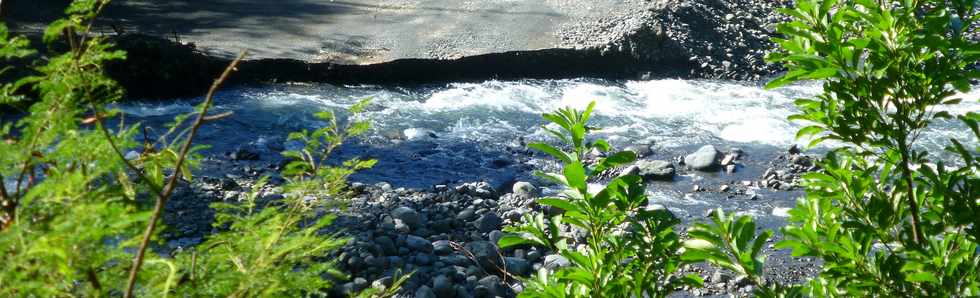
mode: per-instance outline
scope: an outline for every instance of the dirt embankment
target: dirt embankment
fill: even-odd
[[[110,67],[111,74],[124,84],[135,98],[169,98],[201,94],[233,54],[248,49],[251,60],[243,65],[235,81],[241,83],[297,81],[348,84],[409,84],[498,79],[594,77],[636,79],[672,77],[681,78],[758,79],[777,71],[762,60],[773,45],[768,41],[779,18],[774,12],[785,0],[762,1],[732,0],[510,1],[503,2],[430,0],[340,1],[289,0],[277,2],[232,0],[202,1],[179,0],[171,1],[117,0],[106,10],[96,30],[111,37],[130,54],[127,61]],[[17,32],[33,35],[42,31],[43,24],[58,16],[65,0],[8,1],[7,20]]]

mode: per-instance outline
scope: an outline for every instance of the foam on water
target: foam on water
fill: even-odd
[[[295,124],[307,118],[302,116],[316,110],[345,108],[363,98],[373,98],[373,104],[366,115],[374,122],[377,132],[401,131],[411,128],[429,129],[444,137],[478,141],[510,141],[520,137],[536,140],[546,139],[549,135],[537,126],[544,124],[539,115],[567,105],[582,109],[591,101],[595,100],[594,122],[605,129],[598,134],[616,141],[651,140],[664,147],[694,146],[706,143],[724,143],[784,146],[795,143],[795,133],[804,124],[790,122],[786,118],[797,111],[792,101],[797,98],[813,96],[820,91],[820,84],[803,84],[766,91],[760,84],[695,80],[665,80],[617,82],[590,80],[525,80],[520,81],[489,81],[481,83],[455,83],[442,86],[406,89],[369,86],[289,85],[226,91],[219,95],[217,109],[234,110],[252,117],[276,117],[277,122]],[[160,116],[190,112],[194,102],[178,101],[161,104],[128,104],[123,107],[125,112],[139,117]],[[944,139],[953,137],[968,141],[977,141],[965,128],[952,121],[929,131],[926,142],[943,143]],[[937,108],[957,115],[980,110],[980,90],[963,95],[964,103]]]
[[[235,111],[235,116],[209,125],[212,138],[204,142],[249,142],[260,145],[280,141],[284,133],[314,126],[313,112],[325,109],[341,110],[365,98],[374,98],[365,115],[373,124],[373,137],[386,138],[391,136],[434,132],[437,137],[431,141],[447,144],[472,142],[493,149],[485,151],[450,152],[455,155],[474,154],[492,154],[508,145],[517,145],[517,139],[544,140],[552,138],[540,126],[546,124],[539,115],[568,105],[582,110],[590,101],[596,101],[593,124],[603,128],[598,134],[617,145],[654,142],[664,152],[681,152],[707,143],[721,147],[738,146],[758,154],[754,147],[762,148],[763,152],[782,151],[789,144],[807,142],[795,140],[795,132],[805,124],[789,122],[786,118],[798,111],[793,104],[794,99],[813,96],[821,91],[819,84],[804,84],[766,91],[760,84],[695,80],[613,81],[589,80],[525,80],[503,82],[461,83],[415,88],[364,86],[335,86],[322,84],[282,85],[227,90],[218,94],[215,111]],[[119,107],[132,118],[165,120],[179,113],[191,112],[199,99],[149,103],[126,103]],[[942,148],[950,137],[975,144],[979,142],[966,127],[957,121],[939,121],[918,140],[929,148]],[[650,201],[688,210],[671,209],[685,214],[714,206],[700,198],[667,188],[651,190]],[[936,108],[956,115],[980,111],[980,90],[961,95],[964,103]],[[771,210],[751,209],[753,216],[785,217],[787,208],[777,207]],[[483,159],[465,156],[447,163]],[[700,176],[679,176],[697,184]],[[451,176],[459,173],[441,169]]]

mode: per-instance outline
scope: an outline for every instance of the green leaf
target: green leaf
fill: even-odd
[[[538,204],[556,207],[565,211],[569,211],[580,212],[580,208],[567,200],[562,199],[558,198],[543,198],[538,200]]]
[[[584,194],[587,193],[587,185],[584,166],[580,162],[576,161],[565,165],[563,172],[569,187],[576,189],[580,193]]]
[[[934,284],[938,284],[939,281],[934,273],[926,272],[918,272],[907,275],[906,280],[910,282],[925,282]]]
[[[501,248],[506,248],[519,245],[531,243],[532,242],[518,235],[514,234],[506,234],[499,239],[497,244]]]
[[[572,157],[568,154],[550,145],[543,143],[531,143],[527,145],[528,147],[545,153],[550,155],[555,158],[564,163],[571,163],[578,158]]]

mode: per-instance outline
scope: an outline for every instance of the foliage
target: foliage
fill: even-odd
[[[339,125],[337,117],[332,111],[323,111],[313,114],[317,119],[326,122],[325,126],[313,131],[304,130],[297,132],[289,133],[288,141],[299,141],[303,142],[303,148],[298,150],[290,150],[283,152],[284,156],[292,159],[283,170],[283,175],[290,180],[289,190],[301,191],[313,194],[319,192],[324,195],[332,195],[338,193],[346,186],[345,179],[356,171],[372,167],[377,162],[373,160],[361,160],[355,159],[344,162],[341,167],[332,167],[327,165],[327,158],[345,139],[361,135],[370,129],[370,123],[366,120],[358,119],[370,102],[365,99],[348,108],[350,123],[345,127]]]
[[[756,236],[756,226],[751,216],[740,216],[736,217],[732,214],[725,214],[723,210],[717,209],[710,215],[711,223],[695,223],[688,231],[688,235],[691,239],[684,242],[685,251],[681,258],[690,262],[706,262],[710,264],[730,271],[741,277],[748,278],[749,282],[757,286],[754,295],[762,297],[800,296],[796,288],[786,288],[778,284],[768,285],[763,276],[763,272],[766,256],[762,254],[765,245],[772,236],[774,232],[767,230]]]
[[[329,128],[319,130],[313,135],[327,140],[331,150],[321,150],[313,170],[290,178],[282,200],[264,200],[259,197],[265,178],[240,202],[215,203],[217,232],[198,247],[166,258],[153,251],[143,255],[145,247],[157,243],[156,222],[179,180],[190,180],[201,156],[197,152],[205,147],[192,145],[196,133],[204,124],[221,119],[231,114],[207,115],[215,91],[233,70],[239,59],[217,80],[202,104],[191,114],[178,116],[164,135],[155,140],[135,141],[140,125],[127,125],[118,112],[105,106],[120,99],[124,93],[117,83],[104,75],[102,65],[108,61],[126,58],[124,52],[112,49],[112,44],[89,32],[92,21],[109,1],[83,0],[73,2],[66,11],[69,16],[50,25],[43,38],[51,48],[46,59],[37,61],[33,75],[2,86],[0,104],[18,103],[29,108],[19,120],[0,123],[0,261],[0,296],[130,296],[132,288],[140,296],[296,296],[320,293],[331,285],[322,275],[333,272],[331,262],[317,259],[346,242],[335,236],[319,232],[334,219],[323,215],[326,200],[342,201],[347,177],[356,170],[370,167],[374,161],[352,161],[338,167],[324,166],[328,154],[346,138],[367,130],[368,122],[360,121],[341,131],[334,120]],[[26,58],[34,53],[24,38],[10,36],[0,24],[0,58]],[[60,53],[54,43],[68,45],[68,51]],[[123,157],[128,150],[140,153],[134,158]],[[151,213],[148,199],[157,199]],[[136,258],[131,252],[139,246]]]
[[[812,99],[796,100],[802,114],[789,117],[812,124],[799,131],[798,137],[814,137],[811,146],[830,139],[847,145],[830,151],[820,163],[822,170],[803,176],[807,194],[790,213],[790,225],[783,228],[784,239],[775,247],[792,249],[793,255],[818,257],[824,261],[821,274],[806,284],[790,287],[771,286],[755,293],[764,296],[780,295],[837,296],[919,296],[936,297],[980,295],[980,251],[977,246],[980,229],[980,169],[976,153],[980,148],[967,149],[960,140],[950,139],[947,157],[934,157],[915,143],[920,135],[934,120],[952,121],[954,116],[935,107],[960,103],[957,92],[969,92],[969,81],[980,74],[974,66],[980,53],[980,44],[966,36],[977,20],[977,1],[803,1],[783,11],[794,19],[778,28],[785,38],[776,40],[783,49],[769,58],[788,67],[789,72],[769,84],[769,88],[802,80],[823,79],[823,93]],[[727,244],[704,252],[705,259],[749,276],[756,275],[748,269],[757,269],[762,261],[738,255],[746,250]],[[711,227],[700,225],[691,232],[700,242],[729,235],[737,243],[738,228],[726,230],[724,222],[717,222]],[[971,112],[957,117],[980,139],[980,114]],[[726,255],[738,257],[731,262],[723,260]]]
[[[59,31],[47,34],[54,39],[61,33],[73,41],[68,52],[49,56],[45,64],[34,67],[36,74],[5,85],[0,96],[0,104],[22,101],[25,96],[13,95],[14,91],[29,87],[35,95],[26,116],[17,121],[0,123],[0,203],[3,207],[0,235],[0,256],[4,265],[0,272],[0,296],[22,296],[30,294],[42,296],[87,295],[98,296],[107,293],[109,285],[120,285],[129,263],[121,247],[132,243],[148,213],[138,206],[135,196],[124,187],[129,181],[126,167],[100,132],[94,129],[90,118],[94,111],[89,107],[121,98],[122,91],[116,83],[103,75],[102,66],[104,62],[123,58],[125,53],[109,50],[110,46],[98,37],[89,37],[87,20],[81,15],[93,13],[102,7],[90,1],[73,3],[69,9],[69,18],[59,22]],[[3,38],[2,58],[21,58],[31,54],[26,40],[20,37],[9,38],[5,28],[0,33]],[[120,146],[133,147],[132,137],[136,130],[136,126],[121,128],[112,133],[114,139],[125,140]],[[115,112],[103,112],[107,117]]]
[[[168,267],[158,266],[153,284],[162,286],[158,293],[168,293],[167,288],[177,295],[242,297],[263,296],[299,296],[324,293],[332,284],[324,275],[343,277],[342,273],[333,269],[333,262],[318,259],[348,241],[335,235],[323,235],[320,231],[330,224],[336,216],[322,214],[325,208],[345,195],[346,178],[357,170],[369,167],[376,161],[349,161],[338,167],[325,166],[324,162],[331,151],[357,132],[367,130],[369,122],[354,121],[345,128],[330,120],[328,126],[318,129],[312,134],[318,137],[305,139],[306,148],[324,155],[304,155],[317,157],[319,161],[310,171],[295,175],[282,187],[286,197],[280,200],[260,202],[259,196],[266,185],[266,177],[259,181],[241,202],[221,202],[211,205],[217,211],[215,227],[224,230],[211,236],[192,251],[180,253]],[[369,102],[363,101],[350,109],[353,115],[357,113]],[[284,172],[288,173],[306,160],[293,161]],[[169,267],[177,267],[176,273],[168,271]],[[321,112],[316,115],[332,115],[332,112]]]
[[[597,193],[590,192],[587,181],[603,171],[635,160],[635,154],[629,151],[619,152],[585,165],[586,154],[594,149],[603,152],[609,152],[609,146],[604,140],[586,141],[587,132],[597,129],[586,126],[595,103],[593,101],[584,112],[569,108],[562,109],[555,113],[544,114],[544,118],[559,126],[562,131],[547,129],[553,134],[573,147],[573,152],[568,152],[544,143],[535,143],[528,146],[549,154],[565,164],[561,173],[536,173],[541,177],[563,185],[567,188],[560,197],[538,199],[539,204],[561,209],[565,212],[546,221],[542,215],[525,217],[524,225],[506,228],[507,233],[499,242],[501,247],[529,244],[549,248],[571,261],[571,266],[550,273],[545,269],[540,270],[537,275],[525,281],[526,290],[520,296],[533,297],[664,297],[685,285],[699,286],[702,281],[698,276],[676,277],[675,273],[684,262],[680,257],[681,242],[672,227],[680,222],[666,209],[648,207],[643,180],[637,176],[616,177]],[[562,235],[560,228],[566,225],[585,231],[587,236],[584,244],[573,247],[575,240]]]

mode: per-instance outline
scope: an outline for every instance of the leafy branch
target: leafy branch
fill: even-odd
[[[157,197],[153,211],[142,238],[140,245],[134,258],[132,268],[130,272],[124,297],[132,297],[140,267],[142,265],[145,253],[156,227],[157,222],[166,204],[176,187],[178,180],[183,172],[179,170],[184,164],[191,149],[193,140],[201,126],[206,123],[208,118],[207,113],[213,102],[213,97],[215,93],[227,79],[240,63],[245,55],[245,51],[238,55],[215,81],[211,86],[199,111],[196,119],[193,123],[189,133],[180,151],[174,170],[162,191]]]

